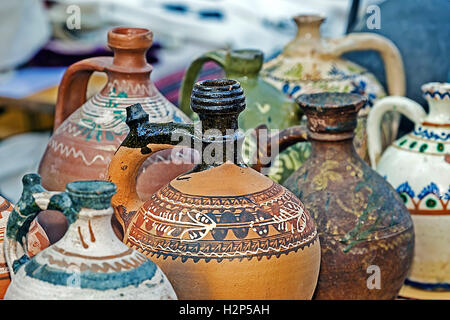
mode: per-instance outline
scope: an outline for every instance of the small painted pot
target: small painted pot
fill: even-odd
[[[111,224],[112,209],[110,204],[111,198],[116,191],[115,184],[105,181],[80,181],[72,182],[67,185],[67,193],[47,192],[40,184],[40,176],[36,174],[28,174],[23,177],[24,190],[21,198],[9,217],[5,241],[5,254],[8,267],[11,271],[12,280],[4,299],[177,299],[172,286],[159,268],[142,254],[127,247],[114,234]],[[40,211],[49,209],[61,211],[66,217],[70,225],[68,231],[61,240],[42,251],[31,259],[27,253],[27,245],[23,243],[30,224]]]
[[[13,205],[7,200],[0,196],[0,298],[2,300],[10,283],[10,273],[6,263],[4,252],[4,245],[3,245],[8,218],[13,210]],[[50,245],[49,241],[45,232],[35,219],[31,224],[27,239],[27,245],[28,255],[32,257]]]
[[[397,48],[389,39],[373,33],[351,33],[339,38],[322,38],[320,31],[320,27],[325,18],[320,16],[312,15],[301,15],[293,18],[298,28],[296,37],[286,45],[279,55],[265,63],[260,76],[290,97],[295,98],[302,94],[325,92],[341,92],[361,94],[367,98],[369,102],[358,112],[358,122],[354,142],[356,150],[363,160],[368,162],[366,124],[367,117],[374,102],[386,95],[384,88],[372,74],[362,67],[341,57],[345,53],[362,50],[373,50],[378,52],[382,58],[386,72],[388,94],[405,95],[405,77],[402,58]],[[383,123],[383,146],[386,147],[395,139],[399,123],[399,114],[386,114]],[[295,171],[301,165],[297,165],[291,172]]]
[[[416,239],[414,259],[407,283],[419,288],[435,290],[450,290],[450,110],[450,83],[429,83],[422,86],[422,90],[429,105],[429,114],[425,112],[421,105],[408,98],[391,96],[382,99],[376,103],[368,119],[367,130],[369,134],[369,149],[372,165],[399,193],[412,216],[416,233]],[[380,137],[380,122],[384,113],[392,110],[399,112],[404,115],[415,123],[415,130],[395,141],[381,156]]]

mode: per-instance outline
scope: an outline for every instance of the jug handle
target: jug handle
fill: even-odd
[[[190,107],[190,99],[195,81],[199,75],[201,70],[203,66],[206,62],[211,61],[217,63],[221,68],[225,69],[225,59],[227,52],[226,50],[218,50],[205,53],[191,62],[185,73],[181,86],[179,98],[179,106],[182,111],[187,115],[191,117],[193,113]]]
[[[279,132],[272,135],[265,141],[261,141],[261,136],[260,134],[261,130],[267,130],[267,126],[264,124],[259,126],[254,130],[255,140],[257,144],[256,153],[253,157],[252,164],[253,162],[252,168],[259,172],[264,168],[270,167],[270,162],[266,163],[262,163],[261,159],[268,158],[272,157],[272,151],[274,147],[278,148],[278,152],[281,153],[289,147],[299,142],[308,142],[308,131],[306,126],[304,125],[293,126],[285,129],[280,130]]]
[[[5,257],[12,280],[20,267],[30,260],[28,253],[27,242],[27,236],[30,225],[39,213],[44,210],[57,210],[63,213],[68,221],[69,225],[73,223],[77,217],[77,212],[73,209],[71,199],[66,193],[60,192],[50,192],[44,189],[41,184],[41,177],[37,174],[27,174],[22,178],[23,187],[23,191],[20,199],[8,219],[4,244]]]
[[[343,37],[335,39],[331,39],[327,41],[327,46],[322,47],[321,53],[339,57],[343,54],[351,51],[372,50],[377,51],[380,55],[383,61],[386,76],[387,90],[389,95],[404,96],[406,91],[406,82],[403,61],[400,52],[393,42],[386,38],[380,35],[372,33],[351,33]]]
[[[86,95],[88,82],[94,71],[102,72],[106,72],[106,67],[112,63],[112,57],[94,57],[92,58],[85,59],[69,66],[66,70],[58,88],[57,102],[56,103],[54,121],[54,131],[58,128],[67,117],[71,115],[74,111],[86,102]]]
[[[130,130],[127,136],[116,151],[109,165],[108,172],[108,180],[116,184],[117,188],[117,192],[112,198],[111,204],[114,209],[114,214],[117,221],[120,225],[124,234],[123,241],[127,240],[128,232],[127,228],[133,217],[144,202],[139,197],[136,190],[136,179],[140,168],[144,161],[153,154],[162,150],[174,148],[180,145],[179,141],[173,138],[193,137],[194,126],[191,124],[173,123],[149,123],[149,115],[145,112],[140,104],[136,104],[126,108],[127,114],[126,123]]]
[[[381,139],[381,122],[384,114],[389,111],[395,111],[404,115],[416,124],[421,123],[426,116],[426,113],[422,106],[409,98],[398,96],[390,96],[378,100],[373,106],[368,116],[367,120],[368,150],[370,162],[373,169],[376,169],[376,165],[381,155],[382,144]]]

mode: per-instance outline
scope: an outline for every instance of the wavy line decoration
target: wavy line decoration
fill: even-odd
[[[295,242],[287,242],[287,246],[282,244],[277,247],[271,246],[265,246],[263,247],[258,245],[254,250],[236,250],[229,252],[224,251],[216,252],[211,251],[207,252],[200,250],[193,252],[186,251],[178,248],[175,249],[169,246],[162,246],[159,244],[155,246],[142,242],[141,240],[130,235],[129,239],[133,241],[132,245],[137,245],[136,249],[140,251],[149,251],[151,252],[168,251],[174,254],[179,255],[195,257],[214,258],[222,259],[240,257],[249,257],[276,252],[279,253],[297,248],[301,248],[306,245],[308,246],[317,240],[317,231],[315,231],[307,237]],[[260,261],[261,256],[257,257]]]
[[[424,138],[429,139],[439,140],[444,142],[450,140],[450,133],[448,132],[442,131],[438,133],[435,132],[431,130],[418,126],[420,127],[415,128],[413,132],[414,135]]]
[[[90,166],[97,161],[103,162],[104,163],[108,163],[111,161],[111,157],[106,157],[106,158],[101,155],[97,154],[91,159],[87,159],[82,150],[78,150],[73,147],[66,146],[64,143],[53,140],[52,139],[49,143],[49,147],[56,153],[60,152],[60,155],[67,157],[71,156],[76,159],[79,158],[83,161],[86,166]]]
[[[424,94],[425,97],[428,96],[434,99],[438,98],[443,100],[444,99],[450,99],[450,92],[446,91],[448,92],[430,91],[426,91]]]

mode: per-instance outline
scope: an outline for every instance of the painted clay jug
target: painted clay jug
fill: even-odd
[[[344,92],[361,94],[367,98],[369,102],[358,112],[358,122],[354,142],[357,152],[368,163],[366,124],[367,116],[374,101],[386,95],[384,89],[375,77],[360,66],[339,57],[346,52],[365,50],[374,50],[381,54],[386,72],[388,94],[405,95],[405,78],[402,59],[398,50],[390,40],[379,35],[368,33],[349,34],[335,39],[322,38],[320,34],[320,26],[325,18],[312,15],[301,15],[294,18],[298,28],[296,37],[284,47],[283,51],[278,56],[264,64],[261,75],[265,80],[274,85],[288,95],[295,98],[302,94],[324,92]],[[387,147],[396,137],[399,121],[399,114],[387,114],[383,122],[383,146]]]
[[[245,165],[238,148],[242,143],[242,135],[238,131],[238,114],[245,109],[245,98],[242,89],[237,81],[225,79],[196,82],[191,100],[191,108],[200,116],[201,130],[190,125],[174,124],[161,125],[148,123],[148,117],[139,105],[129,106],[127,123],[130,127],[130,133],[119,148],[111,162],[109,170],[110,179],[118,185],[118,192],[112,199],[119,219],[123,221],[126,229],[124,241],[127,245],[144,253],[161,267],[170,280],[179,299],[311,299],[315,287],[319,269],[320,247],[314,223],[304,205],[288,190]],[[152,153],[163,148],[173,147],[172,133],[182,129],[186,132],[184,137],[191,136],[190,140],[200,144],[202,149],[202,161],[189,172],[179,176],[157,192],[143,204],[137,196],[135,184],[136,168]]]
[[[2,300],[10,283],[10,273],[6,263],[4,252],[4,245],[3,245],[6,227],[8,219],[13,209],[13,205],[7,200],[0,196],[0,298]],[[28,255],[31,257],[49,246],[49,241],[44,231],[36,220],[31,223],[27,241],[27,245]]]
[[[287,129],[281,132],[280,136],[282,144],[280,148],[299,141],[309,140],[312,146],[311,155],[299,169],[285,181],[284,186],[298,196],[312,216],[317,225],[321,246],[321,264],[318,284],[314,295],[314,299],[392,299],[396,297],[407,275],[412,259],[414,244],[414,234],[412,220],[400,197],[390,185],[364,162],[356,152],[352,141],[357,123],[357,114],[366,102],[365,98],[358,94],[342,93],[301,94],[296,100],[307,117],[307,126],[300,126]]]
[[[264,54],[259,50],[243,49],[230,51],[222,50],[207,52],[193,61],[186,71],[182,84],[180,96],[180,107],[183,112],[195,119],[196,114],[190,110],[190,98],[194,84],[204,63],[212,60],[223,68],[227,78],[239,81],[244,91],[246,98],[246,108],[239,117],[239,128],[247,131],[242,150],[244,161],[249,161],[256,149],[256,141],[248,130],[263,126],[269,129],[283,129],[299,123],[302,115],[297,104],[272,85],[262,79],[259,74],[263,65]],[[276,182],[282,181],[290,175],[291,169],[302,163],[309,154],[309,148],[304,144],[297,144],[278,155],[267,174],[270,178]]]
[[[377,102],[368,118],[369,149],[373,167],[397,190],[412,216],[416,236],[414,257],[407,283],[423,289],[450,290],[450,133],[450,83],[433,83],[423,85],[422,90],[429,106],[428,115],[420,105],[406,97],[387,97]],[[398,139],[381,155],[380,140],[380,120],[385,112],[395,110],[404,115],[415,123],[414,131]]]
[[[153,67],[146,62],[146,52],[152,44],[152,32],[146,29],[132,28],[114,28],[108,32],[108,46],[114,51],[114,57],[96,57],[83,60],[72,65],[67,69],[59,87],[55,114],[54,133],[49,142],[39,167],[39,173],[42,177],[43,187],[53,191],[64,191],[67,183],[78,180],[106,179],[108,165],[115,151],[127,134],[128,129],[124,122],[125,118],[125,107],[139,101],[154,122],[190,122],[189,118],[162,96],[149,78]],[[138,183],[138,191],[142,197],[147,197],[175,177],[193,167],[189,161],[170,161],[171,152],[162,152],[150,158],[143,168]],[[103,89],[86,102],[86,91],[90,75],[95,71],[107,73],[108,81]],[[190,156],[185,153],[179,153],[180,158]],[[148,166],[154,166],[153,170],[147,171]],[[39,221],[44,221],[40,214]],[[61,225],[62,233],[66,230]]]
[[[79,181],[68,183],[66,193],[46,191],[40,184],[40,176],[36,174],[27,174],[23,179],[24,190],[18,204],[12,212],[8,221],[5,243],[5,253],[8,266],[11,271],[12,280],[4,299],[166,299],[177,299],[172,287],[159,268],[142,254],[124,245],[114,234],[110,222],[113,212],[111,205],[111,198],[116,191],[116,185],[107,181]],[[61,240],[31,258],[26,253],[28,248],[23,242],[27,235],[30,223],[40,211],[48,208],[63,212],[70,225],[68,231]]]

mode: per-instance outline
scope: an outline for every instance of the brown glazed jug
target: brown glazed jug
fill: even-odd
[[[117,185],[118,191],[111,201],[126,230],[124,240],[127,245],[144,253],[160,267],[170,280],[179,299],[311,299],[315,288],[319,269],[320,247],[314,223],[305,207],[290,191],[243,164],[240,149],[244,135],[238,131],[238,115],[245,109],[245,97],[238,81],[226,79],[217,79],[196,82],[191,99],[191,109],[199,115],[200,122],[195,125],[183,124],[149,124],[148,117],[138,104],[127,108],[127,122],[131,131],[112,159],[109,170],[109,179]],[[145,159],[158,150],[172,148],[177,142],[172,139],[172,134],[183,131],[183,137],[200,145],[202,160],[190,171],[174,179],[143,203],[136,194],[136,170]]]
[[[341,93],[301,94],[296,100],[307,117],[307,127],[299,126],[281,131],[278,141],[281,150],[286,146],[299,141],[309,140],[312,146],[311,155],[303,165],[285,181],[284,186],[298,196],[312,215],[317,225],[321,246],[321,264],[318,284],[314,295],[314,299],[395,299],[406,277],[412,261],[414,245],[414,234],[412,220],[401,198],[385,179],[369,167],[356,152],[353,143],[354,133],[357,123],[357,113],[367,100],[359,94]]]
[[[55,114],[54,133],[49,142],[38,171],[42,178],[42,185],[49,191],[64,191],[67,183],[77,180],[103,180],[107,178],[107,169],[114,152],[128,133],[128,128],[125,124],[126,106],[139,102],[148,114],[152,122],[190,122],[189,118],[168,101],[156,88],[150,78],[152,67],[146,60],[146,53],[152,44],[152,32],[146,29],[134,28],[114,28],[108,32],[108,46],[114,51],[114,57],[96,57],[83,60],[71,65],[66,71],[59,87]],[[138,186],[138,192],[144,199],[175,177],[193,167],[192,161],[170,161],[171,152],[166,151],[152,156],[141,170]],[[89,79],[93,72],[103,72],[107,74],[108,80],[104,88],[86,102],[86,92]],[[61,224],[53,223],[57,216],[50,216],[41,213],[39,218],[50,237],[52,232],[63,235],[67,226],[64,217],[60,217]],[[178,153],[179,158],[188,157],[189,150],[185,153]],[[150,165],[153,169],[147,170]]]

